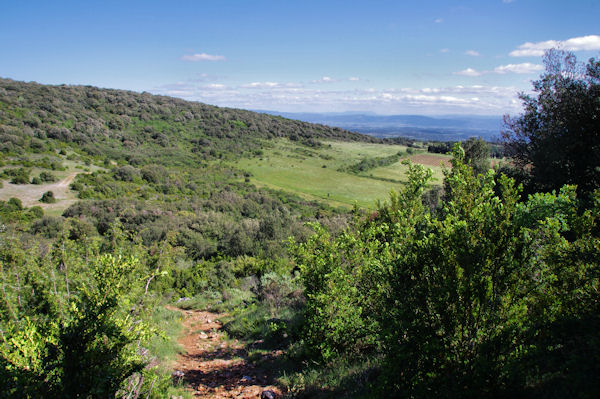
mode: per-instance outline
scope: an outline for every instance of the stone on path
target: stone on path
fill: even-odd
[[[274,391],[270,390],[266,390],[262,392],[260,398],[263,399],[277,399],[278,396],[277,395]]]

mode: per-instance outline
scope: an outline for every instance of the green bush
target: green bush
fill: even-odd
[[[33,216],[35,219],[43,217],[44,213],[43,209],[39,206],[34,206],[30,208],[29,207],[29,211]]]
[[[11,178],[10,182],[14,184],[28,184],[30,181],[30,168],[19,168],[17,169],[8,169],[4,170],[3,174]]]
[[[576,392],[591,396],[600,386],[591,380],[600,367],[588,359],[600,355],[600,344],[590,336],[600,319],[595,297],[600,275],[600,239],[598,235],[598,218],[600,214],[600,189],[595,192],[595,208],[580,210],[574,187],[567,186],[558,194],[537,194],[521,204],[519,189],[505,176],[496,177],[492,171],[476,177],[470,166],[464,164],[464,151],[455,145],[453,167],[445,175],[446,200],[434,218],[423,204],[421,197],[430,175],[419,166],[409,165],[409,182],[370,218],[356,222],[353,230],[334,238],[317,224],[314,235],[305,243],[292,247],[306,290],[304,341],[318,359],[330,361],[348,356],[383,356],[379,394],[413,397],[442,396],[446,397],[519,395],[547,397],[554,392]]]
[[[61,217],[46,216],[32,223],[30,231],[34,234],[39,234],[45,237],[50,238],[54,238],[58,237],[60,233],[63,229],[63,218]]]
[[[20,199],[13,197],[12,197],[7,201],[7,205],[13,210],[22,210],[24,209],[22,203]]]
[[[40,180],[44,182],[54,182],[58,179],[52,173],[46,172],[41,172],[39,176]]]
[[[128,377],[143,370],[145,362],[137,352],[136,342],[148,331],[120,312],[118,307],[123,306],[131,292],[131,276],[138,264],[136,259],[104,255],[97,259],[92,268],[93,279],[88,287],[80,292],[79,296],[70,298],[68,305],[58,319],[46,318],[32,319],[28,317],[8,322],[4,340],[0,344],[0,372],[3,382],[3,397],[41,397],[50,398],[73,397],[114,397]]]
[[[55,197],[54,198],[54,193],[51,191],[46,191],[42,196],[40,200],[40,202],[47,203],[54,203],[57,201]]]

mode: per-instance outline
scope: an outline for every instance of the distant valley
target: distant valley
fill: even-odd
[[[465,140],[471,137],[480,137],[488,141],[494,141],[499,138],[503,123],[501,116],[452,115],[439,116],[409,115],[379,115],[371,113],[293,113],[273,111],[259,111],[270,114],[282,116],[291,119],[337,127],[381,138],[387,138],[400,136],[425,141],[431,140],[440,141],[454,141]]]

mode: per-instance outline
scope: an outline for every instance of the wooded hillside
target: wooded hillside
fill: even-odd
[[[378,139],[332,127],[307,123],[243,110],[218,107],[169,97],[121,90],[103,89],[90,86],[54,86],[0,79],[0,151],[16,153],[29,150],[39,152],[45,150],[49,143],[58,141],[79,146],[90,155],[102,154],[115,159],[126,159],[132,164],[142,164],[154,162],[160,157],[162,164],[195,163],[199,160],[236,156],[259,149],[258,139],[285,137],[310,144],[312,140],[325,138],[358,141],[378,142]]]

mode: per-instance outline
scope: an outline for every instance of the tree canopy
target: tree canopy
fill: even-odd
[[[549,50],[544,57],[545,72],[533,85],[534,95],[520,94],[524,109],[523,114],[515,118],[506,117],[505,122],[507,129],[503,134],[505,145],[516,166],[525,172],[525,185],[528,192],[558,190],[564,183],[577,185],[579,193],[588,193],[600,186],[600,61],[591,58],[586,65],[580,64],[572,53],[558,50]]]

